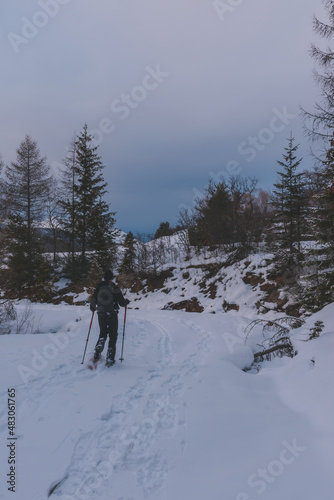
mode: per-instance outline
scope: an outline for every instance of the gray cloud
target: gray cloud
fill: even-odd
[[[2,41],[0,52],[2,62],[0,151],[7,162],[14,158],[16,149],[26,133],[31,134],[50,161],[60,162],[74,133],[79,133],[85,121],[92,130],[113,125],[115,130],[102,134],[100,152],[106,167],[106,177],[109,183],[111,209],[116,210],[119,225],[127,229],[153,230],[161,219],[175,219],[180,203],[192,203],[194,190],[203,188],[212,172],[224,171],[231,160],[238,162],[243,174],[257,176],[266,189],[275,180],[276,160],[280,158],[286,144],[285,140],[292,129],[301,145],[300,154],[307,157],[307,143],[302,134],[302,125],[298,116],[272,137],[250,162],[238,152],[239,145],[269,127],[274,109],[283,110],[285,106],[290,114],[299,115],[299,105],[312,108],[317,92],[312,75],[313,63],[308,54],[310,43],[314,38],[312,31],[312,15],[314,11],[322,12],[321,1],[303,0],[272,2],[265,0],[227,1],[219,3],[231,6],[221,20],[211,0],[124,0],[118,2],[107,0],[23,0],[16,2],[4,0],[2,7]],[[141,89],[148,67],[168,73],[156,87],[143,93]],[[115,101],[124,105],[124,96],[131,96],[128,116],[115,111]]]

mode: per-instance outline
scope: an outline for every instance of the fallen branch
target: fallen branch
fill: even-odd
[[[281,356],[285,354],[286,355],[290,357],[293,357],[293,348],[290,342],[286,344],[282,344],[276,345],[270,348],[260,352],[255,353],[254,356],[254,361],[256,362],[263,361],[266,356],[266,360],[270,360],[271,356],[271,354],[277,352],[275,351],[280,351]]]

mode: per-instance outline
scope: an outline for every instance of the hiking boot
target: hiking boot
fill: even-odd
[[[107,360],[105,364],[105,366],[110,367],[114,365],[115,364],[115,360]]]
[[[95,353],[93,358],[93,362],[96,363],[98,362],[100,358],[100,354],[96,353]]]

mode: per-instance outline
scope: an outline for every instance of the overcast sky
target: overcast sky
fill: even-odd
[[[1,0],[1,118],[0,151],[6,163],[15,159],[16,150],[27,133],[32,136],[55,169],[62,160],[73,135],[80,133],[85,122],[95,136],[104,165],[109,191],[107,200],[117,215],[117,224],[122,230],[153,232],[163,219],[175,224],[180,206],[191,206],[211,177],[215,180],[237,173],[258,178],[262,187],[268,190],[276,179],[277,161],[281,157],[291,130],[300,144],[299,155],[304,157],[303,168],[312,167],[308,142],[303,134],[300,106],[311,110],[319,94],[313,78],[314,61],[309,56],[310,42],[319,42],[312,30],[313,13],[324,19],[322,0],[104,0]]]

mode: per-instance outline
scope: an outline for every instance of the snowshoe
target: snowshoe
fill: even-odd
[[[110,367],[114,365],[115,364],[115,360],[107,360],[105,364],[106,367]]]
[[[89,360],[87,365],[90,370],[95,370],[96,368],[100,361],[101,363],[101,358],[97,359],[96,360],[95,356]]]

